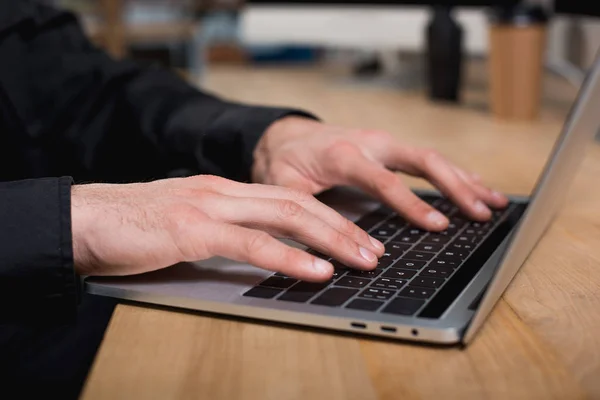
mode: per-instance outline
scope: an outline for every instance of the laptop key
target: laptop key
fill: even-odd
[[[416,271],[407,270],[394,268],[390,268],[384,272],[383,277],[393,278],[400,279],[409,279],[413,277],[416,273]]]
[[[420,238],[421,237],[417,236],[405,235],[401,232],[399,236],[394,237],[394,241],[406,244],[413,244],[417,242]]]
[[[444,246],[443,244],[422,243],[418,244],[418,246],[417,244],[413,250],[421,252],[429,252],[436,253],[442,250]]]
[[[448,243],[452,238],[451,236],[448,236],[441,233],[437,233],[433,234],[429,234],[422,240],[421,244],[435,244],[442,245],[442,246]]]
[[[445,250],[439,253],[440,258],[441,257],[449,259],[454,259],[461,260],[467,257],[468,256],[468,252],[464,251],[454,250]]]
[[[282,292],[282,289],[271,288],[267,287],[254,287],[248,291],[243,294],[243,296],[248,297],[261,298],[265,299],[269,299],[273,298]]]
[[[415,236],[420,237],[427,233],[425,231],[415,227],[410,227],[402,231],[402,235],[405,236]]]
[[[352,277],[365,278],[370,279],[375,278],[381,274],[382,273],[382,269],[377,269],[373,270],[367,271],[352,270],[346,274],[346,277]]]
[[[473,251],[475,247],[475,245],[469,243],[465,243],[451,242],[446,249],[447,250],[454,251],[459,250],[457,251],[463,250],[461,251],[465,252],[469,253]]]
[[[419,287],[408,286],[399,293],[399,296],[406,297],[421,299],[427,299],[435,293],[435,289],[431,288],[427,288]]]
[[[441,212],[446,215],[450,215],[451,214],[457,210],[457,207],[455,206],[451,203],[447,201],[443,201],[438,204],[434,207],[437,209]]]
[[[453,269],[452,268],[444,267],[427,267],[418,275],[421,277],[427,277],[442,278],[446,279],[447,278],[453,273]]]
[[[417,277],[411,281],[411,286],[425,287],[432,288],[437,288],[441,286],[444,282],[445,281],[443,278],[439,278],[423,277],[419,276]]]
[[[429,267],[435,267],[450,268],[454,269],[458,267],[462,262],[462,260],[442,257],[437,257],[429,263]]]
[[[387,300],[394,296],[397,292],[392,290],[373,288],[371,287],[364,290],[358,297],[364,298],[382,300]]]
[[[384,228],[378,228],[370,232],[372,236],[377,237],[381,237],[390,238],[396,234],[397,230],[388,229]]]
[[[425,302],[424,300],[408,298],[396,298],[389,303],[381,312],[385,313],[408,316],[412,315],[418,311],[422,307]]]
[[[334,270],[332,278],[334,280],[339,278],[345,274],[348,270],[349,269],[346,269],[334,268]]]
[[[471,224],[471,228],[478,230],[487,232],[488,231],[492,228],[492,224],[488,222],[472,222]]]
[[[448,241],[452,239],[460,230],[460,228],[449,227],[449,228],[444,231],[437,233],[440,235],[448,238]],[[452,225],[453,224],[449,225],[452,226]]]
[[[317,293],[325,288],[331,284],[331,281],[325,282],[309,282],[301,281],[295,285],[289,289],[288,289],[286,293],[293,291],[300,292],[308,292]]]
[[[506,212],[506,210],[493,210],[492,213],[492,221],[497,221],[503,217]]]
[[[484,229],[479,229],[471,227],[469,227],[463,231],[462,234],[472,236],[479,237],[484,236],[486,235],[488,231]]]
[[[476,238],[472,236],[462,234],[454,238],[454,243],[465,244],[471,244],[476,242]]]
[[[394,254],[401,254],[407,251],[411,248],[411,244],[407,244],[405,243],[399,242],[394,239],[393,241],[388,242],[385,246],[385,251]]]
[[[340,286],[356,288],[361,288],[365,287],[371,283],[372,282],[368,279],[345,276],[345,277],[339,279],[335,284],[336,286]]]
[[[280,296],[277,300],[295,302],[299,303],[303,303],[308,301],[317,294],[327,287],[331,282],[321,283],[304,282],[300,282],[287,290],[284,294]]]
[[[394,263],[393,266],[395,268],[418,270],[420,269],[426,265],[426,261],[410,260],[405,260],[401,259]]]
[[[436,254],[423,252],[415,251],[409,251],[401,257],[402,259],[407,260],[413,260],[428,261],[433,258]]]
[[[381,225],[380,228],[385,229],[391,230],[396,232],[406,226],[406,222],[399,217],[394,217],[392,218]]]
[[[311,302],[311,304],[336,307],[334,306],[340,306],[350,299],[352,297],[360,291],[356,289],[343,288],[335,287],[327,290]]]
[[[390,266],[395,263],[396,259],[394,258],[388,257],[390,258],[382,258],[378,260],[377,268],[380,269],[384,269]]]
[[[383,301],[379,301],[363,299],[356,299],[347,304],[345,308],[366,311],[375,311],[379,309],[384,303]]]
[[[378,288],[394,290],[399,290],[409,281],[405,279],[401,279],[383,277],[376,280],[370,287]]]
[[[449,223],[452,228],[460,229],[462,228],[469,223],[470,223],[470,219],[461,214],[460,215],[456,215],[451,218],[450,219],[450,223]]]
[[[383,220],[389,215],[385,209],[380,209],[372,212],[362,217],[357,221],[356,220],[356,225],[363,229],[367,231],[371,229],[378,224]]]
[[[282,289],[286,289],[290,287],[298,281],[294,279],[290,278],[286,278],[273,276],[260,283],[259,286],[266,287],[270,287]]]
[[[398,258],[400,257],[401,253],[399,254],[395,254],[386,251],[379,260],[380,261],[389,261],[393,262],[394,261]]]

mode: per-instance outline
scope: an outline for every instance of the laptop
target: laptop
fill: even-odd
[[[586,144],[592,139],[600,124],[600,54],[588,75],[535,189],[530,197],[511,197],[510,205],[506,209],[494,212],[492,220],[483,224],[463,218],[454,205],[434,191],[415,191],[419,196],[449,217],[451,221],[449,228],[441,233],[426,232],[408,224],[393,211],[357,190],[339,187],[320,195],[319,199],[337,210],[384,243],[387,250],[374,271],[360,271],[349,269],[334,260],[335,272],[333,279],[324,283],[305,282],[219,257],[195,263],[182,263],[160,271],[127,277],[92,277],[85,279],[85,290],[91,294],[198,311],[409,341],[447,345],[466,345],[472,341],[494,306],[541,237],[559,208],[566,191],[584,155]],[[292,241],[284,240],[287,244],[313,252],[304,246]],[[314,252],[319,256],[329,260],[327,256]]]

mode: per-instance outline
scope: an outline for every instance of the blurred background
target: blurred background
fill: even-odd
[[[57,5],[77,12],[89,37],[115,57],[130,57],[143,62],[158,63],[175,70],[191,82],[245,101],[288,103],[314,110],[319,103],[318,98],[302,103],[302,96],[295,97],[286,91],[300,93],[310,88],[334,87],[339,90],[399,93],[448,107],[461,107],[508,121],[532,121],[554,116],[563,118],[600,46],[600,13],[591,0],[449,0],[445,1],[391,0],[374,1],[364,0],[290,0],[286,1],[254,0],[47,0]],[[265,95],[265,85],[270,86],[269,95]]]

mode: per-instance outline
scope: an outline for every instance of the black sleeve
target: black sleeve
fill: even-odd
[[[191,86],[175,74],[159,67],[145,66],[129,61],[115,61],[91,44],[84,35],[74,15],[27,0],[11,1],[0,0],[0,7],[12,3],[12,13],[19,16],[0,32],[0,57],[5,65],[0,67],[0,82],[20,122],[23,134],[41,148],[25,164],[33,165],[34,175],[73,176],[75,180],[130,181],[164,177],[171,171],[186,170],[190,173],[214,174],[242,181],[249,180],[253,149],[266,128],[277,119],[290,115],[314,116],[300,110],[269,107],[256,107],[226,101]]]
[[[72,179],[66,178],[51,178],[0,183],[0,273],[0,321],[14,320],[39,323],[49,320],[54,323],[58,321],[71,319],[75,314],[78,297],[78,280],[74,274],[72,250],[70,197]]]
[[[70,178],[43,178],[51,176],[67,176],[79,181],[125,182],[162,178],[175,172],[214,174],[243,181],[249,179],[252,153],[257,141],[271,123],[287,115],[313,116],[299,110],[244,105],[228,102],[192,87],[174,74],[156,67],[144,67],[129,61],[114,61],[87,40],[74,16],[31,0],[0,0],[0,156],[10,168],[0,170],[0,180],[11,180],[0,185],[0,318],[31,318],[36,321],[59,320],[74,314],[78,293],[78,281],[74,274],[70,222]]]

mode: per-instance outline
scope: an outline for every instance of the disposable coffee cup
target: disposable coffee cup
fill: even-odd
[[[542,82],[544,67],[548,18],[542,8],[529,6],[517,6],[513,7],[492,9],[489,14],[490,20],[490,52],[489,57],[490,101],[492,113],[498,118],[508,120],[533,120],[539,117],[542,93]]]

